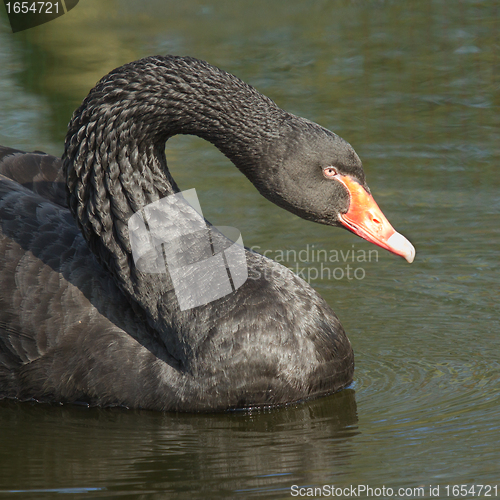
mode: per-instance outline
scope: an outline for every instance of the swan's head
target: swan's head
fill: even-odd
[[[343,227],[363,238],[404,258],[411,263],[415,256],[415,250],[412,244],[393,228],[376,203],[365,180],[365,176],[360,159],[352,147],[340,137],[317,125],[306,120],[299,119],[287,124],[287,131],[281,138],[282,150],[278,167],[271,168],[271,192],[266,188],[260,190],[264,195],[279,205],[306,219],[325,224]]]

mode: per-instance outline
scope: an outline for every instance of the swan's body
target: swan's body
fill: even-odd
[[[354,364],[352,348],[334,312],[308,284],[278,264],[258,254],[246,252],[250,278],[237,291],[203,306],[180,312],[169,274],[144,274],[136,269],[131,252],[126,221],[144,206],[179,190],[166,168],[164,142],[177,133],[197,134],[213,143],[241,169],[265,197],[304,218],[332,225],[344,225],[359,233],[348,217],[356,188],[368,194],[359,158],[348,144],[327,130],[287,113],[237,78],[193,58],[151,57],[119,68],[102,79],[75,113],[69,127],[62,170],[60,160],[43,154],[29,154],[0,148],[0,396],[53,402],[86,402],[93,405],[119,405],[164,410],[197,411],[282,404],[332,393],[352,382]],[[340,179],[331,180],[322,175],[322,169],[334,164]],[[408,252],[371,238],[374,242],[408,257]]]

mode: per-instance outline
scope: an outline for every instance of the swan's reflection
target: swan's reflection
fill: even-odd
[[[113,491],[134,492],[141,498],[164,498],[167,493],[188,499],[196,492],[205,491],[212,494],[223,491],[229,494],[239,492],[245,497],[265,491],[289,495],[291,484],[321,483],[326,473],[333,477],[348,463],[352,454],[350,441],[358,433],[354,390],[347,389],[330,397],[290,407],[268,411],[215,414],[174,414],[116,409],[90,409],[71,406],[46,406],[14,403],[5,401],[0,404],[4,424],[1,455],[11,458],[3,461],[1,489],[101,488],[109,494]]]

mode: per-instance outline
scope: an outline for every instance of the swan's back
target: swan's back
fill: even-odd
[[[131,342],[116,323],[122,324],[133,333],[137,322],[135,316],[122,301],[123,297],[111,280],[106,276],[87,247],[67,208],[61,207],[65,202],[58,178],[61,164],[59,159],[38,153],[28,154],[2,148],[1,153],[8,152],[0,163],[0,256],[0,397],[11,397],[46,401],[89,400],[88,390],[99,379],[105,379],[94,359],[95,355],[104,353],[112,363],[113,354],[120,349],[120,342],[124,342],[128,351],[142,347],[136,342]],[[119,404],[120,400],[108,390],[101,389],[103,394],[108,394],[110,404]],[[126,361],[121,358],[114,361],[122,365]],[[101,308],[100,312],[92,303],[98,304]],[[11,175],[23,185],[5,175]]]
[[[66,184],[62,169],[62,163],[60,158],[41,152],[26,153],[22,151],[6,147],[0,145],[0,174],[16,182],[31,191],[40,195],[44,198],[62,207],[67,207],[66,195]]]

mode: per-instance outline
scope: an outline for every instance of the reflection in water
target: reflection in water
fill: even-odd
[[[247,495],[264,490],[289,489],[291,482],[306,483],[321,481],[319,472],[327,468],[333,476],[350,462],[352,453],[350,442],[358,433],[354,391],[349,389],[325,399],[272,411],[190,415],[114,409],[102,410],[71,406],[52,406],[6,402],[0,404],[2,419],[2,435],[0,484],[2,489],[15,490],[82,488],[103,488],[109,491],[136,491],[181,492],[225,490],[229,492],[245,491]]]

